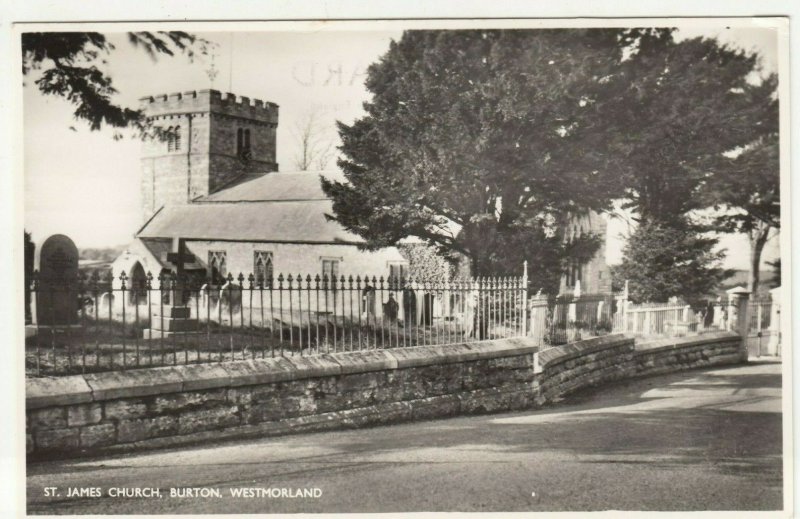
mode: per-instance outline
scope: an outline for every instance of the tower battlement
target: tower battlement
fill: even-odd
[[[274,124],[278,123],[279,108],[277,104],[259,99],[253,99],[211,89],[205,89],[143,97],[140,100],[141,108],[145,110],[148,116],[154,117],[198,111],[236,116]]]
[[[278,104],[208,89],[149,96],[140,99],[142,111],[155,126],[172,130],[167,139],[146,139],[142,141],[141,165],[142,169],[142,213],[145,221],[164,205],[188,204],[199,197],[213,193],[236,180],[277,170],[276,155],[276,139],[278,120]]]

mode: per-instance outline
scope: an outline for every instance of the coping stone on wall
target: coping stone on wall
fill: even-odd
[[[645,342],[640,342],[635,345],[635,349],[636,353],[651,353],[662,350],[680,349],[687,346],[701,346],[719,343],[725,343],[740,339],[740,335],[734,332],[726,331],[721,331],[695,336],[668,338],[658,339]]]
[[[227,362],[220,364],[228,373],[230,377],[229,385],[233,387],[289,381],[297,379],[297,367],[293,364],[285,357],[274,357],[276,358],[255,359],[240,361]]]
[[[460,362],[477,359],[530,354],[539,349],[525,339],[501,339],[480,343],[414,347],[392,350],[337,353],[311,357],[281,357],[225,362],[114,371],[45,379],[30,379],[26,381],[26,408],[36,408],[109,399],[136,397],[193,390],[265,384],[311,378],[417,366]]]
[[[328,358],[312,356],[294,356],[285,358],[295,369],[297,374],[302,373],[302,378],[311,378],[340,375],[342,371],[340,363]]]
[[[26,408],[36,408],[59,405],[65,405],[92,402],[92,391],[83,376],[70,376],[68,377],[38,378],[33,378],[26,380]]]
[[[372,351],[360,351],[356,357],[351,353],[343,352],[323,354],[319,358],[326,359],[339,365],[341,375],[356,373],[398,369],[398,364],[397,359],[385,350],[374,350]]]
[[[547,349],[536,354],[535,368],[535,372],[538,373],[545,369],[549,365],[566,361],[581,356],[606,349],[626,345],[628,345],[633,352],[635,339],[631,336],[624,334],[615,334],[594,338]]]
[[[182,390],[184,377],[183,372],[175,367],[160,367],[149,369],[137,369],[125,371],[112,371],[83,375],[91,390],[92,400],[101,400],[152,395],[150,394],[177,392]]]

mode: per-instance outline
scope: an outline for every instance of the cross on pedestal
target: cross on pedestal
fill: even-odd
[[[167,262],[175,266],[177,283],[178,285],[185,280],[185,265],[191,263],[195,262],[196,258],[193,254],[188,252],[186,249],[185,239],[179,238],[177,252],[171,252],[166,254],[166,262]],[[173,286],[173,305],[183,304],[183,298],[178,299],[178,291]]]

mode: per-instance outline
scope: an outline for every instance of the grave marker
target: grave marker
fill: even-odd
[[[78,321],[78,249],[70,238],[64,235],[57,234],[47,238],[39,249],[38,258],[38,290],[36,306],[36,322],[41,326],[75,325]]]

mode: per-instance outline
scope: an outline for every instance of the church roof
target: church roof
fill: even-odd
[[[277,172],[265,174],[250,180],[245,181],[214,193],[197,199],[196,202],[267,201],[314,200],[328,200],[321,187],[320,177],[323,176],[328,179],[342,181],[344,176],[337,171],[305,171],[303,172]]]
[[[267,201],[245,202],[198,203],[183,206],[165,207],[138,234],[139,238],[167,237],[193,239],[303,243],[362,242],[361,238],[347,231],[337,223],[329,221],[323,215],[332,213],[331,203],[328,199],[307,201]]]
[[[363,241],[360,237],[348,232],[339,224],[326,219],[325,214],[332,214],[331,202],[324,194],[320,185],[320,175],[330,178],[342,178],[335,172],[299,172],[295,173],[270,173],[235,185],[199,199],[188,205],[163,207],[138,234],[138,238],[175,238],[244,241],[261,241],[303,243],[358,243]]]

